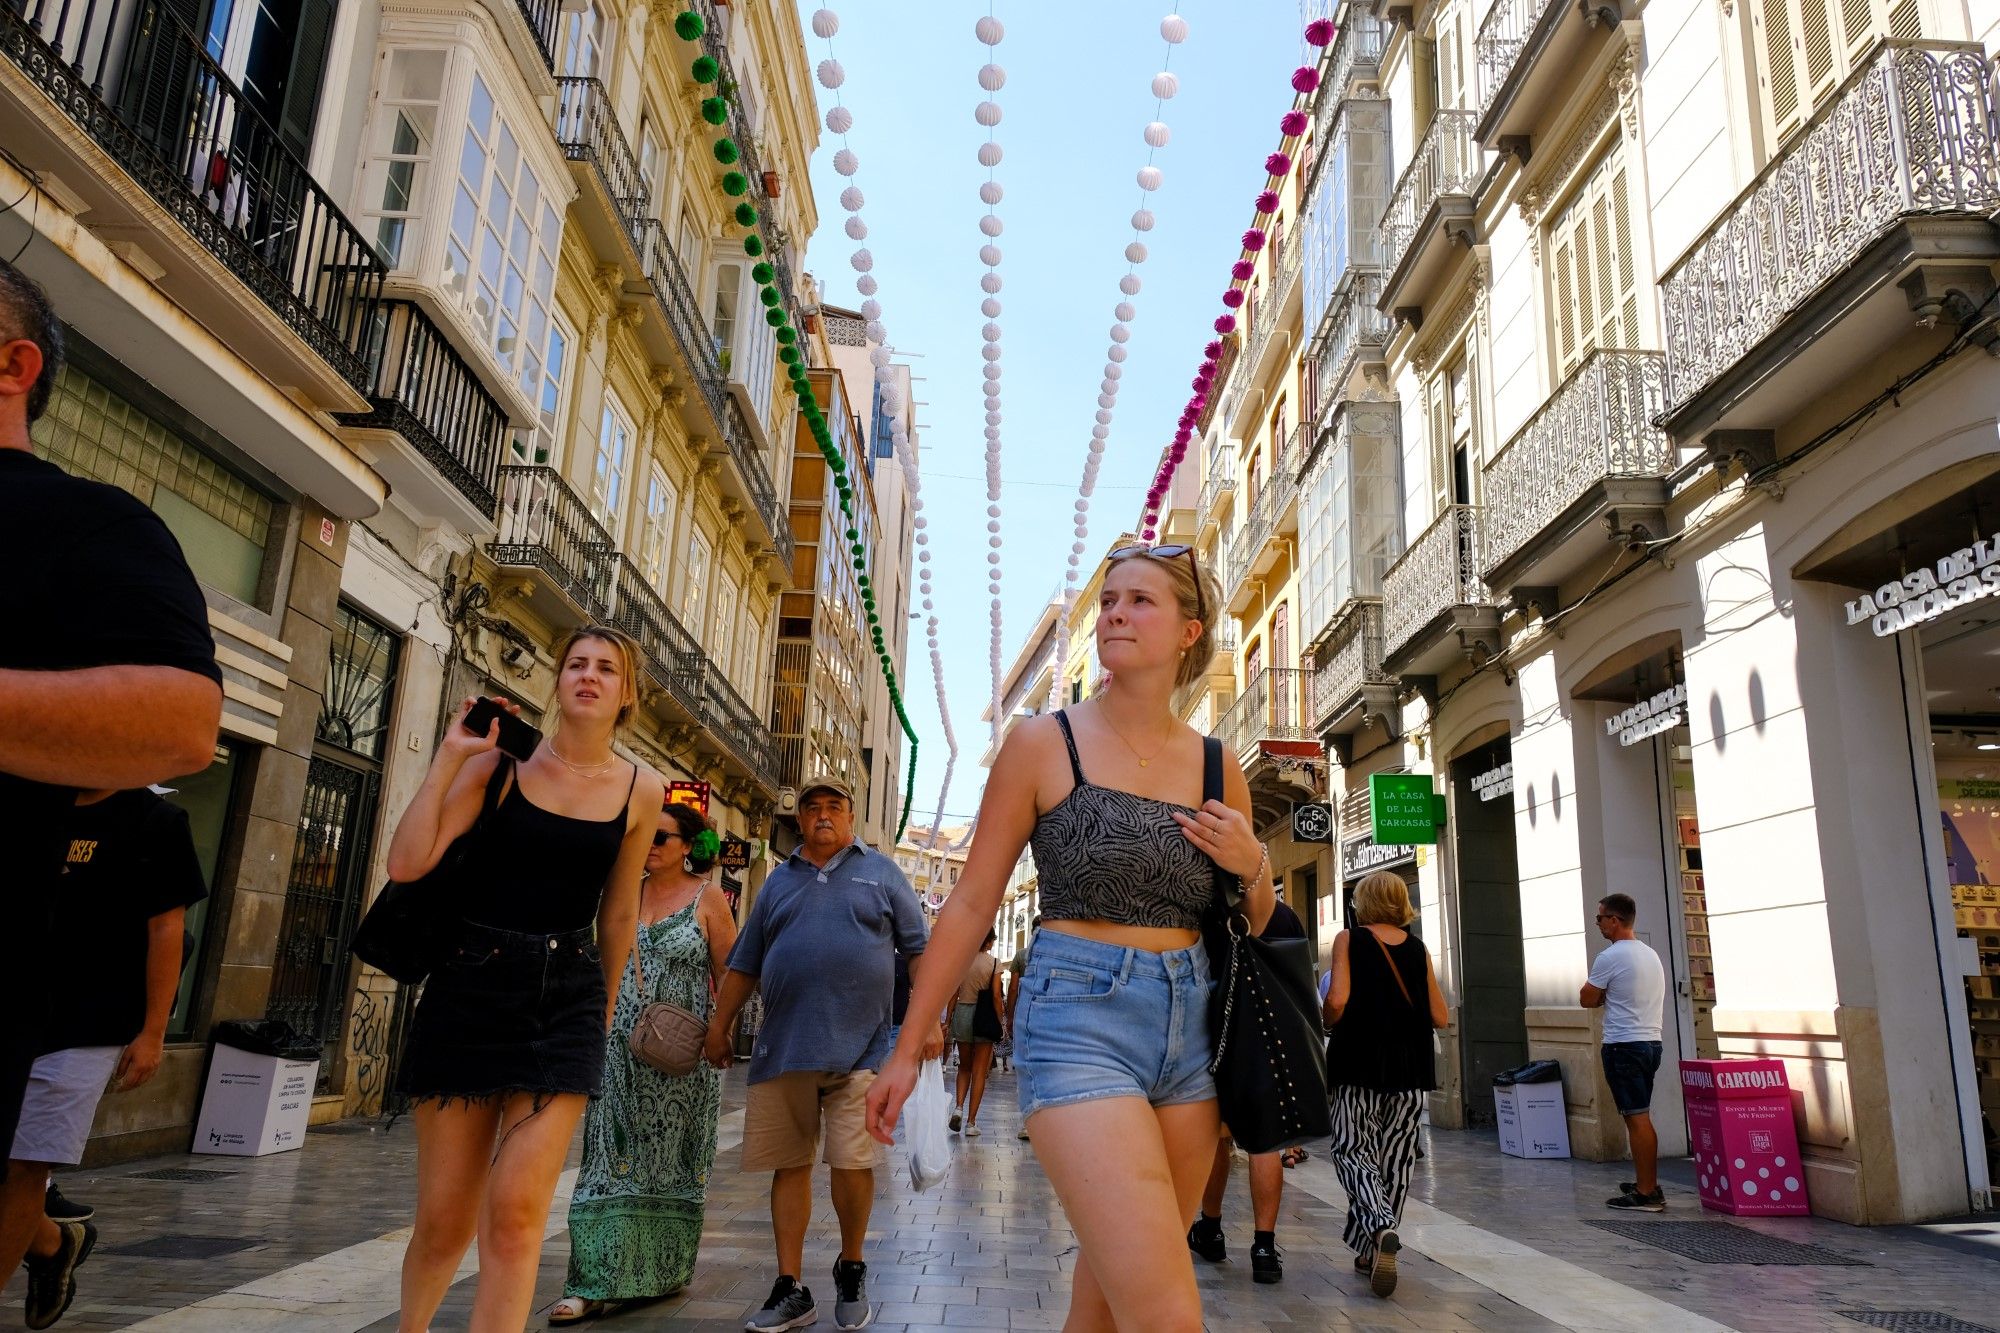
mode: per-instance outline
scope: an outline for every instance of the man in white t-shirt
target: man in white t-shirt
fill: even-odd
[[[1579,994],[1583,1007],[1605,1009],[1601,1051],[1603,1070],[1615,1103],[1627,1126],[1637,1180],[1625,1183],[1620,1194],[1606,1202],[1614,1209],[1659,1212],[1665,1209],[1664,1193],[1657,1180],[1658,1137],[1649,1113],[1653,1087],[1662,1056],[1661,1031],[1666,979],[1659,956],[1635,936],[1636,903],[1628,894],[1614,893],[1599,900],[1595,925],[1609,944],[1597,957]]]

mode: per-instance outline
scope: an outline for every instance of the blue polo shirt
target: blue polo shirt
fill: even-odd
[[[791,1072],[847,1073],[862,1069],[878,1070],[888,1055],[895,954],[921,955],[927,943],[927,928],[910,885],[895,861],[856,842],[835,855],[823,870],[797,851],[768,875],[728,960],[729,969],[756,977],[763,1001],[763,1023],[756,1037],[748,1078],[752,1084]]]

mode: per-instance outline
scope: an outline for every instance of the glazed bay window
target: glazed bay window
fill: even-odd
[[[615,538],[620,534],[632,451],[632,427],[622,411],[608,397],[603,407],[590,487],[590,497],[593,514]]]
[[[548,181],[569,188],[545,129],[524,110],[502,108],[470,52],[459,48],[392,48],[384,54],[358,210],[362,227],[397,279],[433,286],[455,305],[500,377],[533,402],[541,392],[565,195],[551,195]]]
[[[716,265],[711,323],[719,367],[725,379],[734,386],[749,413],[759,422],[768,436],[774,434],[772,412],[776,344],[775,332],[765,319],[757,282],[751,277],[749,264],[729,262]]]

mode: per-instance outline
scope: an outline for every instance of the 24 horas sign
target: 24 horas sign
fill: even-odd
[[[1868,622],[1877,637],[1886,637],[1937,618],[1974,601],[2000,594],[2000,533],[1939,558],[1934,567],[1921,567],[1846,604],[1847,621],[1850,626]]]

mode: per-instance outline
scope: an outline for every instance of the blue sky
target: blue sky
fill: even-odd
[[[987,5],[880,0],[833,1],[841,22],[830,48],[847,73],[838,98],[855,116],[847,141],[861,162],[851,182],[832,169],[839,138],[825,133],[811,170],[821,220],[807,259],[829,302],[858,308],[840,190],[859,185],[890,343],[914,365],[923,475],[948,695],[960,752],[946,815],[974,812],[985,773],[976,765],[988,732],[978,718],[990,695],[985,525],[980,234],[983,127],[974,120],[979,68],[990,60],[1006,70],[999,127],[1002,247],[1004,656],[1010,663],[1020,637],[1065,573],[1073,505],[1087,452],[1132,215],[1143,199],[1135,178],[1149,151],[1140,134],[1156,111],[1149,85],[1168,50],[1159,33],[1165,0],[994,3],[1006,37],[990,50],[973,33]],[[1091,511],[1092,555],[1136,517],[1151,469],[1185,399],[1271,150],[1292,97],[1287,76],[1304,58],[1294,0],[1193,0],[1179,9],[1191,33],[1170,55],[1181,89],[1159,112],[1173,137],[1153,158],[1165,181],[1146,201],[1155,214],[1114,420]],[[934,806],[946,756],[920,621],[914,622],[905,687],[922,738],[915,808]],[[830,45],[810,32],[811,1],[800,6],[811,64],[827,58]],[[818,87],[822,113],[836,95]]]

